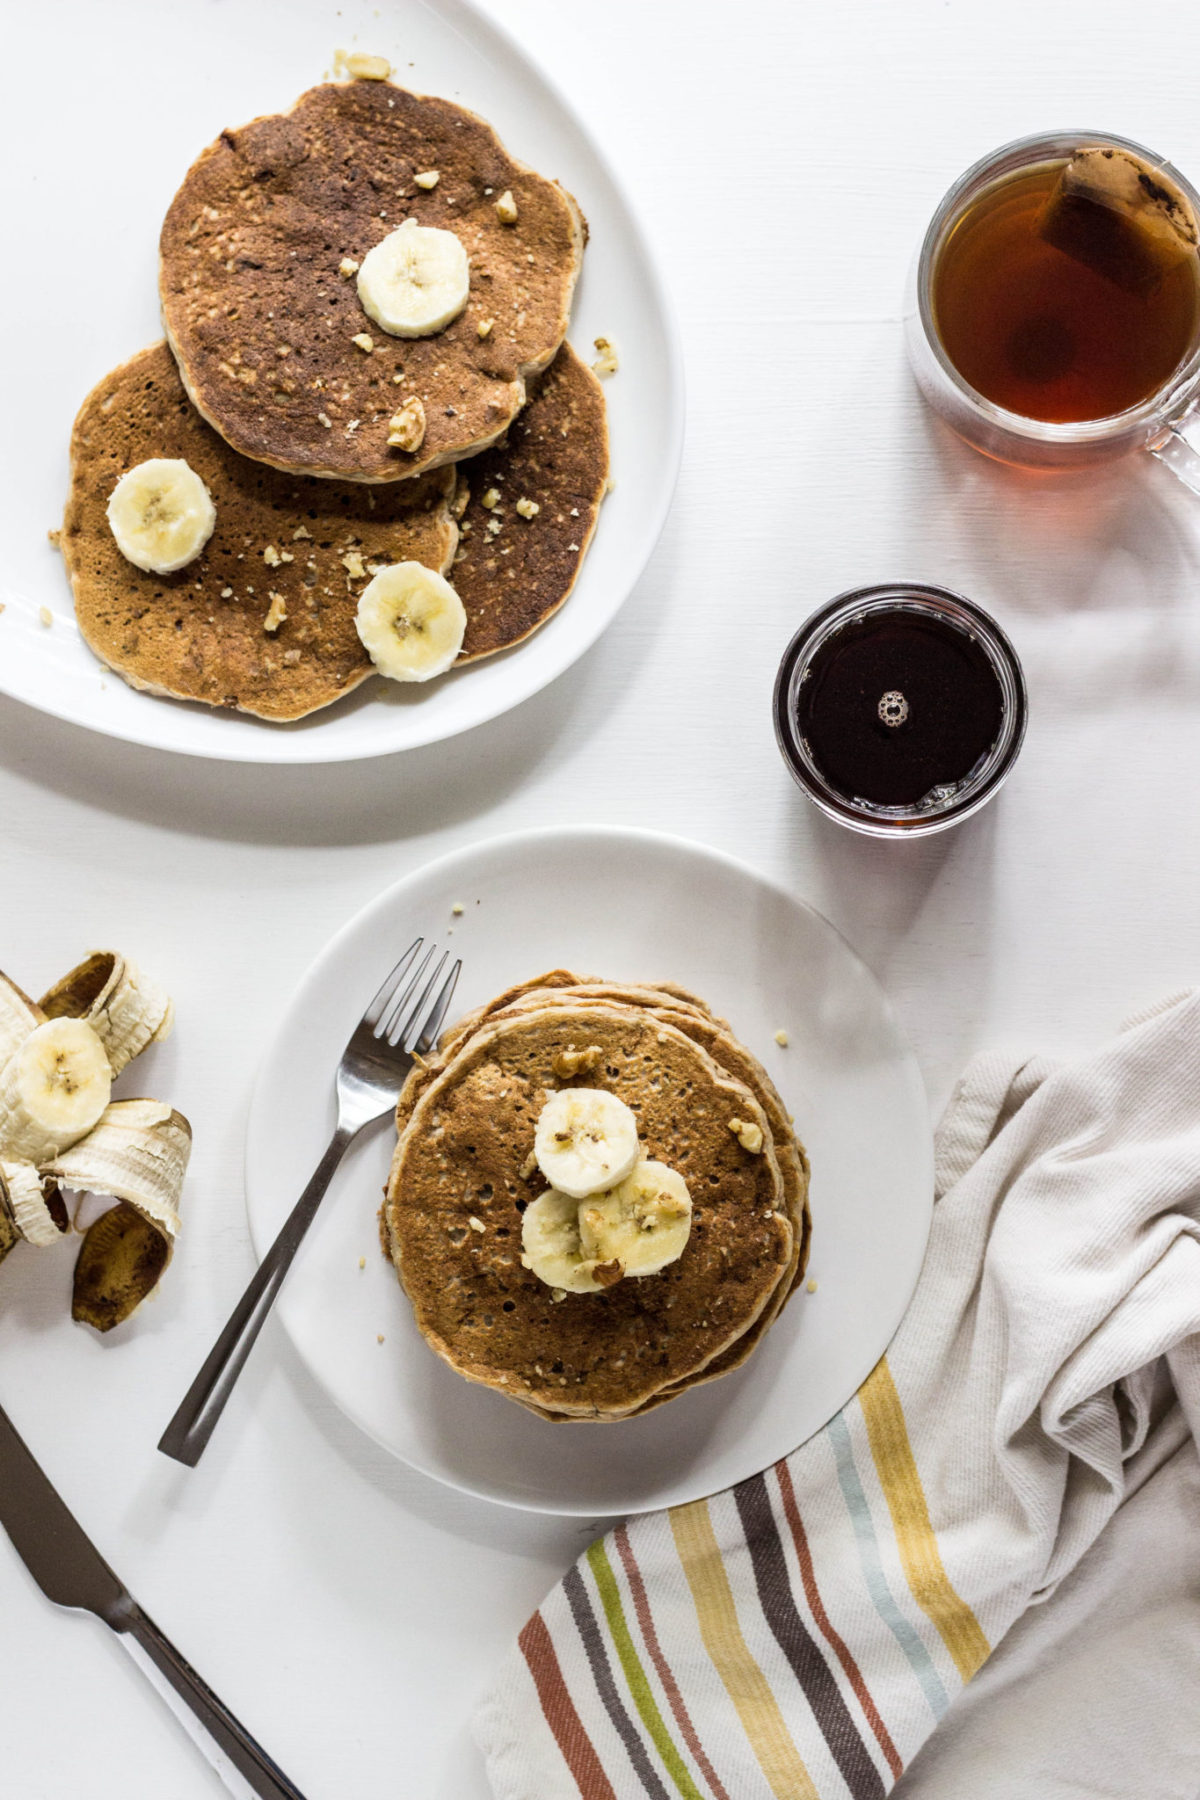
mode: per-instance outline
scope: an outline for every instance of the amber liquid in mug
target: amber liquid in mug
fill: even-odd
[[[1200,330],[1200,258],[1162,255],[1148,233],[1131,245],[1123,237],[1131,227],[1099,205],[1083,223],[1090,238],[1081,255],[1067,253],[1043,236],[1049,203],[1055,196],[1064,164],[1055,162],[1021,170],[982,192],[955,223],[937,258],[932,279],[933,318],[944,349],[957,370],[978,393],[1007,411],[1045,422],[1092,421],[1125,411],[1157,393],[1189,354]],[[1138,278],[1124,278],[1131,267]]]

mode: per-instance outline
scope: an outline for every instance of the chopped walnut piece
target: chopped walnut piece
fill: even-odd
[[[269,567],[278,567],[282,559],[278,551],[274,545],[268,544],[263,551],[263,558]]]
[[[60,549],[61,537],[61,531],[57,528],[50,528],[47,532],[47,539],[51,546],[56,550]]]
[[[495,211],[500,222],[506,225],[515,224],[518,218],[518,206],[510,189],[506,189],[495,202]]]
[[[356,551],[351,551],[341,557],[342,564],[352,579],[365,579],[367,572],[361,554]]]
[[[774,1032],[774,1041],[781,1047],[788,1047],[789,1041],[789,1036],[786,1030],[781,1029]]]
[[[594,372],[602,378],[606,378],[616,373],[619,367],[618,357],[614,346],[607,337],[599,336],[594,339],[594,346],[598,354],[591,366]]]
[[[264,620],[264,630],[270,634],[274,634],[287,617],[287,610],[285,601],[283,596],[274,590],[268,590],[271,604]]]
[[[324,428],[328,429],[332,429],[332,421],[324,411],[320,411],[317,416],[319,421]]]
[[[618,1259],[614,1258],[606,1262],[593,1263],[592,1270],[593,1277],[602,1287],[607,1288],[613,1286],[624,1277],[624,1267]]]
[[[411,395],[390,419],[387,439],[388,445],[410,453],[417,451],[424,440],[426,429],[426,418],[424,406],[419,397]]]
[[[352,343],[364,353],[369,354],[374,350],[374,342],[371,336],[365,332],[359,332],[352,337]]]
[[[522,496],[516,503],[516,510],[524,519],[531,520],[541,511],[539,503]]]
[[[818,1284],[815,1278],[810,1278],[806,1283],[807,1292],[811,1294],[817,1292]]]
[[[416,186],[426,191],[430,191],[436,187],[440,178],[440,172],[433,169],[414,174],[413,180]]]
[[[484,1224],[479,1218],[471,1214],[468,1218],[468,1223],[471,1229],[479,1233],[485,1232],[486,1228]]]
[[[293,532],[292,537],[294,542],[303,539],[311,539],[312,535],[308,528],[303,525],[299,525]]]
[[[46,604],[39,605],[38,613],[39,623],[46,628],[52,628],[54,621],[54,616],[50,608]]]
[[[494,509],[499,503],[502,497],[500,490],[493,486],[484,493],[481,498],[481,505],[488,510]]]
[[[348,279],[357,273],[360,265],[357,261],[347,256],[343,258],[339,266],[339,273],[344,279]]]
[[[346,55],[339,51],[335,57],[335,68],[339,67],[337,58],[341,58],[341,66],[352,79],[359,80],[386,81],[392,73],[392,66],[385,57],[357,52]]]
[[[478,336],[483,339],[489,336],[494,326],[494,319],[493,318],[482,319],[478,322],[477,331]]]
[[[734,1118],[728,1122],[730,1130],[745,1150],[751,1154],[761,1154],[764,1142],[762,1129],[757,1123]]]
[[[574,1045],[569,1045],[566,1050],[560,1051],[554,1056],[552,1066],[556,1076],[565,1079],[575,1076],[583,1072],[589,1072],[596,1068],[602,1059],[603,1051],[600,1046],[592,1045],[582,1049],[576,1049]]]
[[[519,1178],[525,1182],[529,1181],[538,1168],[536,1153],[531,1149],[523,1163],[519,1172]]]

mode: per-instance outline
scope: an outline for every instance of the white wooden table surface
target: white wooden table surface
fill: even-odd
[[[515,826],[596,820],[665,828],[721,847],[784,879],[833,920],[886,984],[922,1060],[934,1109],[970,1052],[1003,1039],[1066,1053],[1089,1045],[1135,1008],[1195,979],[1200,878],[1200,509],[1150,460],[1084,481],[1020,480],[959,447],[922,409],[904,367],[898,319],[905,266],[929,212],[951,178],[989,147],[1035,129],[1098,125],[1135,137],[1200,172],[1200,15],[1160,0],[848,0],[844,3],[492,0],[491,11],[538,54],[611,154],[656,238],[681,325],[689,384],[688,442],[676,506],[647,574],[603,642],[550,690],[499,722],[403,760],[311,770],[204,764],[110,743],[0,700],[0,965],[35,993],[93,943],[127,948],[175,993],[179,1028],[146,1070],[150,1090],[180,1104],[196,1127],[185,1236],[168,1282],[136,1323],[104,1343],[67,1319],[71,1257],[20,1253],[0,1275],[0,1397],[98,1543],[162,1626],[314,1800],[482,1800],[486,1786],[465,1725],[492,1666],[543,1592],[591,1536],[591,1524],[526,1517],[445,1492],[377,1450],[322,1399],[278,1330],[270,1329],[201,1468],[188,1474],[155,1453],[156,1438],[251,1269],[240,1172],[246,1096],[261,1050],[297,978],[334,929],[385,884],[436,853]],[[783,643],[811,608],[842,588],[906,574],[955,586],[996,612],[1024,656],[1033,714],[1023,758],[999,802],[959,831],[908,846],[874,845],[824,823],[790,784],[771,738],[769,687]],[[0,1789],[18,1800],[215,1796],[217,1782],[99,1626],[52,1610],[0,1539]]]

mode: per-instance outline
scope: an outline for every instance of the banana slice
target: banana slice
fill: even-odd
[[[142,570],[166,574],[182,568],[194,559],[208,541],[215,526],[216,512],[210,493],[200,476],[182,459],[152,458],[137,465],[120,478],[108,502],[107,517],[118,547],[126,559]]]
[[[7,1159],[44,1165],[91,1130],[108,1104],[113,1076],[103,1044],[91,1026],[79,1019],[57,1018],[37,1026],[0,1072],[0,1151]]]
[[[5,975],[0,974],[0,1068],[45,1017],[31,999]]]
[[[465,635],[466,613],[459,595],[441,575],[414,561],[391,565],[373,577],[359,598],[356,617],[358,635],[379,673],[397,681],[422,682],[444,673],[455,662]]]
[[[130,1204],[172,1244],[180,1228],[178,1206],[191,1149],[191,1131],[187,1119],[167,1105],[153,1100],[133,1099],[114,1102],[106,1107],[94,1128],[77,1144],[43,1164],[43,1171],[77,1191],[104,1195]]]
[[[552,1189],[543,1193],[526,1208],[522,1220],[522,1264],[550,1287],[572,1293],[597,1293],[620,1278],[620,1268],[608,1268],[601,1264],[598,1276],[596,1259],[585,1255],[582,1248],[579,1219],[580,1203],[573,1197]]]
[[[540,1112],[535,1132],[534,1150],[537,1164],[551,1187],[578,1200],[612,1187],[633,1172],[639,1153],[636,1118],[628,1106],[617,1096],[603,1089],[563,1088],[550,1096]]]
[[[470,277],[467,253],[459,238],[451,231],[420,225],[412,217],[368,251],[357,274],[357,291],[364,310],[386,333],[404,338],[424,337],[440,331],[462,313],[469,296]]]
[[[42,997],[38,1005],[47,1018],[81,1018],[89,1024],[103,1043],[114,1077],[152,1041],[167,1037],[174,1019],[172,1004],[166,992],[121,954],[107,951],[92,953]]]
[[[656,1273],[681,1256],[690,1235],[693,1203],[682,1175],[661,1162],[649,1160],[638,1163],[631,1175],[613,1189],[593,1196],[579,1205],[579,1236],[583,1258],[603,1263],[617,1261],[627,1277],[645,1277]]]
[[[18,1236],[36,1247],[49,1247],[58,1243],[69,1224],[69,1218],[54,1181],[45,1179],[32,1164],[3,1161],[0,1165],[0,1198]]]

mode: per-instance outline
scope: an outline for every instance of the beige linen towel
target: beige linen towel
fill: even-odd
[[[876,1800],[888,1791],[1010,1626],[1069,1577],[1128,1496],[1152,1503],[1155,1468],[1184,1459],[1192,1479],[1200,1436],[1200,994],[1188,994],[1136,1022],[1096,1056],[1069,1068],[987,1054],[969,1065],[938,1132],[935,1222],[917,1294],[886,1356],[840,1414],[789,1458],[710,1500],[635,1519],[593,1545],[525,1627],[476,1719],[476,1730],[498,1800]],[[1161,1672],[1181,1693],[1200,1691],[1200,1622],[1173,1638]]]

